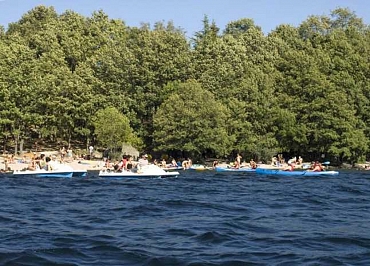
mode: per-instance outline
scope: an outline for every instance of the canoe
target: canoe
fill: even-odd
[[[319,172],[307,171],[288,171],[271,169],[259,168],[257,168],[256,171],[257,174],[273,175],[292,176],[330,176],[337,175],[340,173],[337,171],[323,171]]]
[[[223,166],[216,166],[215,169],[216,172],[254,172],[257,170],[249,167],[234,168],[232,167]]]
[[[155,165],[147,165],[136,171],[137,172],[131,171],[127,171],[117,172],[109,170],[110,169],[105,170],[101,170],[99,173],[99,177],[106,178],[157,178],[172,177],[176,177],[180,175],[180,173],[176,171],[166,171],[159,167]]]

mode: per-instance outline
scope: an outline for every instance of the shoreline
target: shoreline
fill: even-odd
[[[82,161],[65,162],[61,164],[63,164],[71,166],[74,170],[88,170],[86,171],[100,170],[104,169],[104,163],[101,161],[92,161],[84,160]],[[28,167],[30,165],[27,163],[21,163],[17,162],[15,163],[8,163],[8,168],[9,166],[11,171],[17,171],[22,170]],[[5,164],[2,160],[0,163],[0,169],[6,170],[5,169]]]
[[[39,152],[35,155],[39,155],[42,153],[47,156],[51,156],[56,155],[60,163],[71,166],[74,170],[80,170],[95,171],[105,169],[103,159],[90,160],[80,159],[82,158],[76,159],[71,159],[67,158],[65,161],[61,162],[60,155],[59,151],[47,151],[43,152]],[[32,153],[26,153],[22,156],[15,156],[13,159],[14,163],[8,163],[8,168],[9,166],[11,171],[17,171],[25,169],[29,166],[28,159],[30,162],[34,154]],[[0,170],[6,171],[5,166],[5,161],[10,159],[9,155],[3,154],[0,157]],[[284,165],[276,166],[269,164],[258,164],[259,167],[270,169],[281,169],[288,165]],[[366,162],[361,164],[356,164],[356,167],[349,168],[352,169],[367,170],[366,167],[368,167],[370,163]],[[296,165],[295,168],[297,169],[301,169],[303,164],[301,165]],[[225,163],[219,164],[224,166],[229,165]],[[27,163],[21,162],[26,158]]]
[[[79,161],[75,160],[76,161],[61,163],[70,166],[75,170],[88,170],[86,171],[100,170],[104,169],[104,163],[101,161],[83,160]],[[22,163],[16,162],[14,163],[10,163],[9,162],[8,167],[10,167],[11,171],[17,171],[22,170],[28,167],[30,163]],[[0,169],[6,170],[5,169],[5,165],[4,161],[0,161]]]
[[[91,171],[96,170],[100,170],[104,168],[104,162],[101,160],[96,160],[74,159],[67,159],[61,163],[60,157],[58,151],[46,151],[42,153],[48,156],[56,155],[60,163],[71,166],[74,170],[86,170]],[[23,156],[15,156],[12,163],[8,163],[8,168],[9,166],[11,171],[17,171],[25,169],[29,166],[29,161],[31,161],[33,154],[26,154]],[[8,155],[0,155],[0,170],[7,170],[5,166],[5,162],[10,159]],[[22,162],[25,158],[27,162]],[[42,154],[38,152],[37,155]]]

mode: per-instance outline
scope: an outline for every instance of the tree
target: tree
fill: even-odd
[[[127,102],[130,110],[138,119],[132,123],[138,135],[143,138],[149,149],[154,148],[152,139],[153,131],[153,115],[162,102],[163,94],[167,91],[163,88],[170,82],[183,82],[187,80],[192,68],[192,64],[190,55],[189,44],[182,32],[173,28],[172,23],[166,27],[159,23],[155,24],[155,30],[151,31],[146,27],[130,29],[127,44],[127,52],[120,57],[126,59],[127,63],[123,62],[118,66],[122,73],[122,77],[126,80],[121,92],[128,98]],[[120,63],[122,60],[115,61]]]
[[[249,18],[245,18],[236,21],[230,22],[226,25],[226,29],[224,30],[224,34],[230,34],[234,36],[238,36],[238,35],[246,33],[249,29],[254,28],[260,31],[262,31],[261,27],[255,25],[254,20]]]
[[[119,112],[116,108],[112,107],[108,107],[98,111],[94,117],[93,122],[95,128],[94,132],[98,141],[99,141],[101,145],[105,146],[110,149],[114,150],[118,147],[122,147],[124,143],[125,144],[136,145],[140,145],[141,141],[134,133],[130,126],[129,119],[124,115]]]
[[[201,157],[206,154],[210,155],[223,156],[227,155],[230,151],[230,141],[225,123],[230,117],[228,110],[220,102],[216,101],[213,95],[209,92],[201,88],[200,84],[194,81],[189,81],[179,85],[177,92],[174,92],[169,98],[165,100],[154,115],[154,135],[153,133],[154,143],[157,151],[184,152],[183,156],[188,155],[192,157]]]

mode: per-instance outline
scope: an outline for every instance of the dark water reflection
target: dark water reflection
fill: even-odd
[[[99,179],[94,172],[84,179],[19,179],[1,176],[0,231],[0,265],[6,265],[370,265],[370,172],[346,171],[335,177],[284,177],[262,176],[251,173],[218,174],[212,171],[200,172],[183,171],[179,178],[127,180],[109,180]]]

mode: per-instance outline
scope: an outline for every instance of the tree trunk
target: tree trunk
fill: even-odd
[[[18,152],[18,149],[19,135],[17,134],[15,138],[14,155],[15,153],[15,156]]]
[[[6,152],[6,140],[4,140],[3,145],[3,154],[7,153]]]
[[[23,151],[24,147],[24,139],[22,138],[19,143],[19,146],[20,154],[23,154],[24,150]]]

